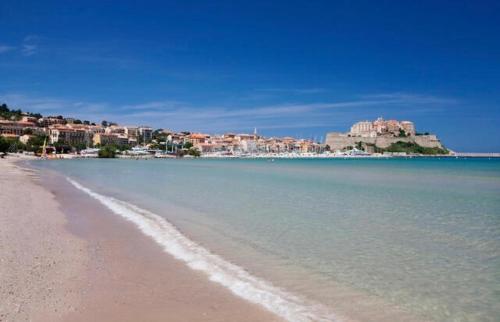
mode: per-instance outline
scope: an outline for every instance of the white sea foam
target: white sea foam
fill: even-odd
[[[224,286],[243,299],[260,305],[288,321],[298,322],[307,321],[340,321],[328,309],[321,305],[309,303],[301,298],[274,286],[269,282],[253,276],[242,268],[227,261],[194,242],[185,236],[164,218],[127,202],[99,194],[83,186],[74,180],[66,178],[72,185],[99,201],[113,212],[132,222],[145,234],[162,246],[165,252],[186,263],[190,268],[203,272],[208,275],[209,279]]]

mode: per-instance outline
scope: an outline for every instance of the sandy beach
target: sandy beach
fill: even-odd
[[[1,159],[0,164],[0,201],[2,208],[0,215],[0,321],[279,321],[280,319],[262,308],[238,298],[225,288],[209,281],[202,273],[194,272],[162,251],[160,247],[141,233],[131,224],[109,213],[104,207],[72,188],[70,184],[53,175],[41,174],[25,168],[8,159]]]

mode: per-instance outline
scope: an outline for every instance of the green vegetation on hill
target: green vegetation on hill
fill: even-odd
[[[9,120],[20,120],[23,114],[22,110],[20,109],[15,110],[13,109],[9,109],[9,107],[5,104],[1,104],[0,107],[0,118],[6,119]],[[39,118],[43,117],[42,116],[42,115],[38,113],[25,113],[27,114],[34,117]]]
[[[1,106],[0,104],[0,117],[10,120],[12,119],[17,120],[21,119],[22,115],[22,111],[20,109],[16,110],[10,110],[6,104],[2,104]]]
[[[392,144],[384,151],[391,152],[405,152],[409,154],[418,154],[431,155],[444,154],[448,154],[449,152],[448,150],[435,147],[433,148],[423,147],[417,144],[412,142],[407,142],[399,141]]]
[[[449,154],[449,151],[447,149],[434,147],[434,148],[423,147],[413,142],[408,142],[400,141],[393,143],[387,148],[381,148],[372,143],[366,143],[361,141],[356,143],[356,148],[360,150],[366,151],[370,153],[382,153],[387,152],[398,153],[417,154],[428,155],[432,155]],[[349,150],[353,148],[352,146],[348,146],[345,150]]]

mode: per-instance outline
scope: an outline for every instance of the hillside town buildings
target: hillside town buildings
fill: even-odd
[[[82,128],[74,128],[63,126],[48,127],[49,143],[54,144],[59,143],[74,146],[81,145],[88,146],[92,137],[92,133]]]
[[[43,129],[40,129],[37,123],[25,121],[0,120],[0,135],[4,136],[8,135],[18,137],[22,135],[29,130],[31,131],[44,132]]]
[[[98,133],[93,136],[93,141],[92,139],[93,146],[103,146],[108,145],[125,146],[129,144],[129,139],[126,135],[122,134],[112,134]]]
[[[194,149],[203,155],[238,156],[266,154],[318,154],[328,151],[334,152],[355,149],[361,149],[368,153],[372,153],[388,147],[397,142],[408,142],[431,148],[442,148],[440,141],[435,135],[417,133],[414,124],[410,121],[386,120],[379,118],[373,121],[363,121],[353,124],[347,133],[328,133],[324,143],[308,139],[298,139],[291,137],[265,137],[258,134],[256,130],[252,133],[229,133],[212,135],[204,133],[178,132],[165,129],[154,130],[148,126],[121,125],[104,121],[99,125],[85,121],[60,116],[36,117],[30,114],[24,114],[10,119],[0,119],[0,135],[12,139],[17,139],[26,145],[34,135],[42,135],[48,138],[47,144],[57,147],[65,146],[65,150],[78,150],[111,145],[127,149],[138,147],[152,151],[162,151],[167,154],[182,154]]]
[[[193,148],[204,154],[240,155],[262,153],[316,153],[325,151],[325,145],[311,140],[288,137],[278,138],[273,137],[269,138],[258,135],[255,129],[254,134],[240,133],[228,133],[217,135],[213,135],[201,133],[179,132],[168,130],[160,130],[154,131],[151,127],[142,125],[136,126],[122,126],[114,123],[102,125],[91,124],[87,122],[82,122],[73,118],[66,118],[59,116],[51,116],[38,118],[25,114],[18,120],[0,120],[0,135],[12,138],[17,138],[26,144],[33,135],[44,135],[48,137],[47,144],[60,146],[65,145],[72,147],[96,147],[109,145],[135,147],[139,145],[161,147],[168,151],[173,153],[189,144]],[[153,134],[156,133],[156,140]]]

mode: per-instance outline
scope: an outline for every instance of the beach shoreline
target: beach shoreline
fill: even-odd
[[[276,321],[280,318],[291,321],[444,321],[475,315],[489,319],[496,309],[461,307],[470,303],[487,303],[488,286],[476,283],[450,285],[449,271],[469,279],[476,266],[461,270],[467,262],[449,255],[448,248],[456,249],[455,230],[451,239],[443,239],[451,230],[442,229],[428,235],[429,241],[422,241],[421,224],[435,224],[434,215],[426,221],[424,209],[455,226],[455,218],[426,207],[415,213],[422,219],[415,222],[402,211],[384,212],[380,217],[364,216],[363,207],[357,207],[346,217],[335,217],[330,208],[314,208],[326,217],[321,224],[329,227],[326,231],[309,220],[307,207],[297,214],[294,207],[265,201],[277,191],[290,191],[299,202],[311,196],[332,206],[326,195],[344,196],[345,190],[331,189],[323,192],[322,182],[351,182],[373,206],[385,198],[385,192],[374,195],[372,188],[387,188],[404,198],[427,197],[418,190],[432,182],[431,188],[449,199],[459,192],[472,195],[479,186],[485,194],[479,201],[495,206],[498,185],[485,174],[497,178],[493,161],[473,161],[446,160],[444,167],[431,160],[405,165],[396,161],[372,162],[361,168],[352,162],[340,163],[294,161],[269,164],[263,161],[237,163],[208,161],[204,163],[173,161],[168,167],[162,162],[149,162],[97,160],[11,162],[16,158],[0,159],[0,197],[7,214],[1,214],[0,259],[7,264],[0,268],[0,320],[7,321],[31,320],[40,321]],[[300,245],[313,245],[321,257],[309,256],[304,264],[331,262],[320,271],[311,266],[302,266],[277,255],[288,255],[286,243],[296,245],[293,251],[302,249]],[[494,248],[479,251],[473,241],[459,245],[467,258],[495,255]],[[341,279],[325,270],[344,261],[350,265],[343,271],[352,274],[350,268],[358,270],[354,279]],[[291,173],[286,179],[306,178],[304,183],[320,184],[309,193],[312,186],[307,184],[299,191],[288,189],[289,181],[279,177]],[[209,209],[213,215],[224,215],[228,214],[238,225],[222,225],[199,209]],[[256,205],[239,192],[255,191],[255,187],[265,190],[253,193],[251,198],[264,201],[257,212],[250,212]],[[270,227],[279,232],[286,228],[288,241],[284,243],[265,233]],[[477,301],[467,295],[477,285],[482,286],[486,295]],[[307,238],[294,226],[327,233]],[[226,208],[214,210],[204,203],[209,199]],[[272,227],[273,222],[265,219],[270,217],[287,221]],[[495,212],[485,210],[484,220],[494,219]],[[219,186],[220,199],[206,186]],[[467,176],[456,176],[465,166],[469,167]],[[357,235],[345,235],[350,226],[356,228]],[[394,181],[379,185],[381,175]],[[414,188],[400,192],[410,179]],[[276,254],[268,251],[267,245],[276,245]],[[242,216],[233,215],[232,209],[241,209]],[[271,238],[269,243],[256,244],[260,239]],[[414,240],[423,245],[417,254]],[[484,278],[495,279],[489,271],[485,271]],[[453,209],[449,203],[443,202],[443,209]],[[462,184],[462,190],[446,188]],[[440,258],[450,258],[443,267]],[[462,209],[469,209],[468,203],[462,202]],[[358,287],[376,284],[374,289]],[[429,260],[438,261],[436,265],[427,265]],[[314,255],[310,246],[306,254]],[[388,242],[398,243],[394,249]],[[374,168],[381,172],[374,176]],[[451,268],[447,263],[458,263]],[[251,231],[239,227],[251,227]]]
[[[0,201],[2,205],[2,211],[0,227],[0,258],[2,262],[0,266],[0,320],[5,321],[61,321],[65,315],[79,309],[81,297],[79,293],[82,273],[88,264],[87,242],[69,233],[64,229],[67,221],[53,195],[34,182],[38,179],[35,172],[18,167],[12,159],[1,159],[0,164]]]
[[[248,302],[234,295],[227,289],[208,280],[204,274],[192,270],[163,251],[159,245],[139,232],[132,224],[110,213],[106,208],[74,188],[66,181],[54,174],[41,174],[19,166],[14,159],[0,160],[0,168],[2,172],[0,199],[6,210],[2,216],[0,257],[3,261],[0,277],[0,316],[2,321],[17,321],[21,320],[42,321],[222,321],[281,321],[278,317],[259,306]]]

